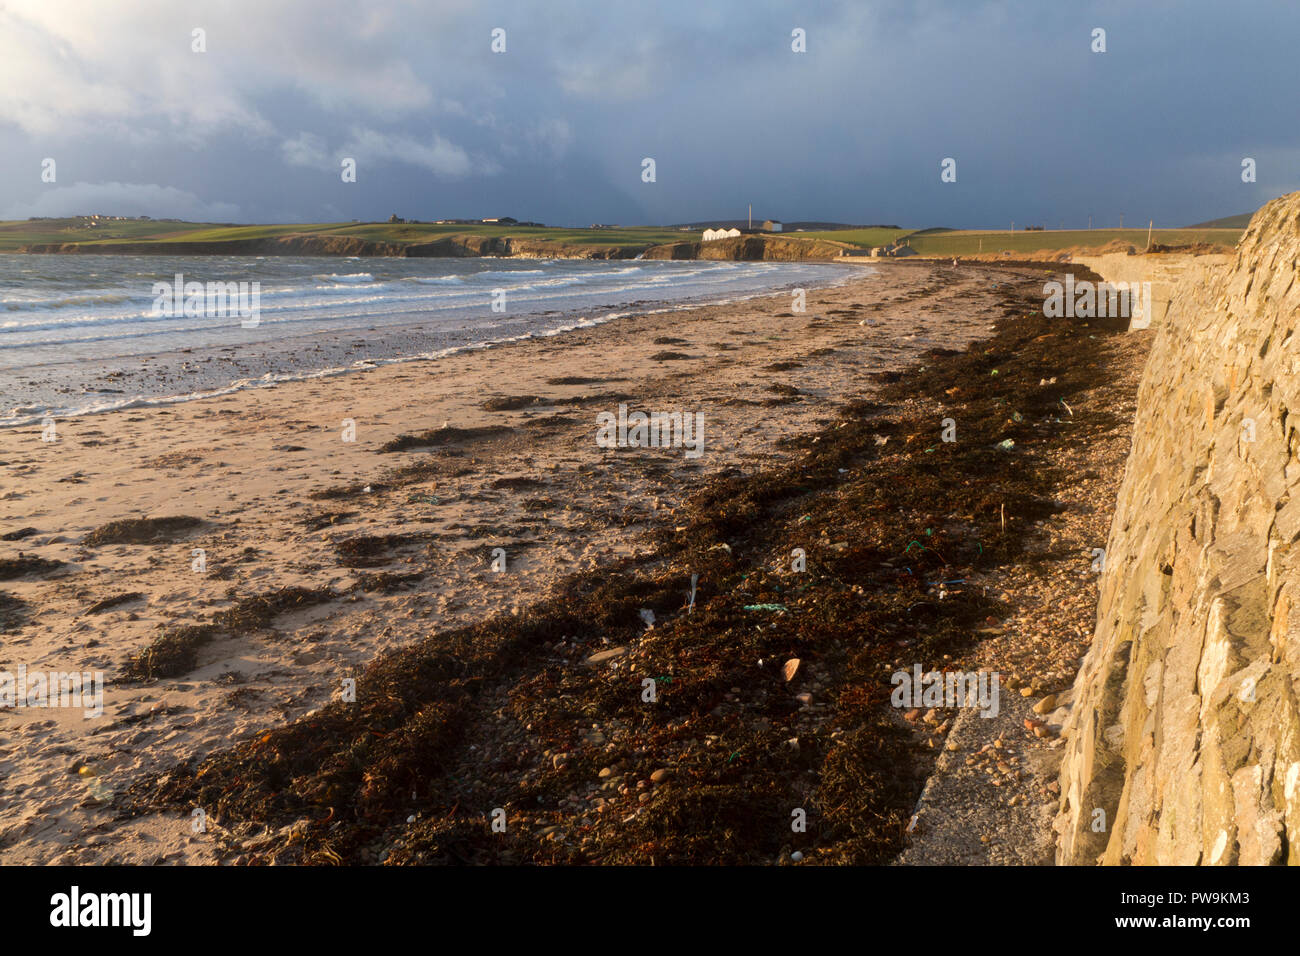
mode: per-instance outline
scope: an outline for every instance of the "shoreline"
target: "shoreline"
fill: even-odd
[[[700,295],[685,299],[638,300],[594,309],[535,310],[510,316],[511,321],[524,325],[544,319],[560,325],[475,341],[476,330],[468,329],[455,333],[431,329],[417,321],[375,327],[362,321],[355,328],[320,329],[238,346],[239,357],[227,356],[236,348],[219,344],[162,351],[53,362],[0,371],[4,378],[25,375],[30,386],[32,374],[48,374],[54,380],[63,372],[61,386],[82,382],[82,396],[106,395],[101,405],[36,406],[29,402],[10,406],[0,418],[0,430],[36,424],[50,417],[60,420],[134,409],[174,405],[233,394],[250,389],[273,388],[285,383],[346,375],[412,362],[434,361],[465,352],[498,347],[520,341],[549,338],[631,316],[662,314],[715,306],[720,307],[790,292],[791,283],[785,282],[751,293],[728,294],[721,298]],[[186,392],[158,392],[153,380],[176,371],[215,362],[231,363],[233,367],[202,387]],[[280,372],[288,353],[323,353],[325,365]],[[382,341],[370,345],[374,353],[358,359],[349,356],[357,337],[378,332]],[[801,283],[808,290],[837,287],[855,279],[850,275],[828,275],[822,281]],[[466,337],[462,343],[426,350],[429,337]],[[120,398],[106,397],[123,394],[133,379],[149,388]],[[98,389],[89,385],[100,378]]]

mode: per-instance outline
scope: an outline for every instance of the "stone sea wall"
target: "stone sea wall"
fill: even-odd
[[[1083,265],[1109,282],[1116,284],[1136,283],[1150,285],[1150,326],[1158,328],[1168,319],[1170,306],[1176,291],[1187,285],[1205,281],[1211,270],[1232,263],[1232,255],[1194,255],[1170,254],[1130,255],[1123,253],[1109,253],[1095,256],[1071,256],[1072,261]]]
[[[1151,333],[1156,336],[1141,387],[1133,442],[1106,550],[1094,640],[1075,685],[1061,772],[1058,862],[1068,864],[1259,864],[1300,862],[1300,383],[1300,201],[1299,192],[1271,202],[1256,214],[1232,258],[1194,256],[1178,264],[1166,315],[1157,312]],[[1173,262],[1168,256],[1089,263],[1107,281],[1140,281],[1143,260]]]

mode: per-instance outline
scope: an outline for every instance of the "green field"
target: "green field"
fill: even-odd
[[[1100,247],[1116,241],[1132,245],[1140,252],[1147,247],[1147,229],[1123,229],[1019,231],[1012,234],[1007,231],[981,231],[977,230],[937,231],[911,235],[908,242],[919,255],[936,256],[962,256],[1008,252],[1013,255],[1076,248]],[[1166,245],[1210,244],[1224,246],[1226,250],[1234,247],[1244,230],[1228,228],[1210,229],[1156,229],[1151,234],[1152,243]]]
[[[13,252],[26,245],[41,243],[76,243],[108,246],[131,242],[218,242],[309,235],[328,237],[351,237],[370,241],[403,244],[429,242],[451,235],[497,237],[543,241],[565,246],[636,247],[699,240],[699,232],[663,227],[622,227],[601,229],[530,227],[504,224],[333,223],[262,225],[227,225],[160,220],[103,221],[89,229],[84,219],[0,222],[0,252]],[[1016,256],[1074,248],[1096,248],[1118,240],[1142,251],[1147,245],[1147,229],[1050,230],[1046,231],[966,230],[931,229],[918,231],[872,228],[783,234],[787,238],[826,239],[865,248],[886,245],[903,236],[918,254],[936,257],[1007,253]],[[1232,248],[1243,231],[1235,228],[1155,229],[1151,241],[1165,245],[1209,244]]]
[[[624,227],[605,229],[577,229],[500,225],[455,225],[368,223],[338,223],[262,225],[226,225],[169,221],[103,221],[93,228],[86,228],[84,219],[0,222],[0,251],[13,251],[33,243],[78,243],[90,245],[109,245],[127,242],[214,242],[272,238],[291,235],[350,237],[379,242],[406,243],[430,242],[449,235],[508,236],[517,239],[532,239],[568,245],[590,245],[610,247],[647,246],[698,239],[700,234],[661,227]]]
[[[78,220],[68,219],[0,222],[0,251],[12,251],[18,247],[32,243],[82,242],[102,238],[101,233],[133,241],[160,239],[177,232],[191,231],[199,227],[193,223],[165,220],[144,222],[133,220],[109,223],[96,229],[76,228]]]
[[[907,235],[910,230],[903,229],[871,228],[870,229],[840,230],[817,232],[789,233],[792,238],[812,238],[843,242],[863,248],[868,248],[887,245],[899,236]]]

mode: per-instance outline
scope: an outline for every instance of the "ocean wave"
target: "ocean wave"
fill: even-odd
[[[449,275],[441,277],[412,276],[404,277],[403,281],[411,282],[419,284],[435,285],[454,284],[464,284],[464,277],[456,275]]]
[[[545,270],[539,269],[522,269],[520,270],[489,270],[473,274],[474,278],[483,277],[493,277],[502,276],[509,277],[525,275],[537,275],[544,274]]]
[[[373,275],[369,273],[356,273],[354,274],[337,274],[315,275],[311,278],[322,281],[353,284],[360,283],[369,283],[374,281]]]
[[[64,282],[75,273],[58,276],[60,288],[50,289],[48,277],[14,279],[1,303],[24,302],[26,311],[0,310],[0,368],[8,369],[148,354],[160,355],[181,347],[267,345],[315,330],[325,333],[362,327],[478,330],[482,342],[532,327],[539,336],[561,332],[544,319],[538,328],[530,317],[550,310],[570,316],[600,314],[613,309],[642,311],[654,301],[674,302],[674,308],[773,294],[778,282],[824,285],[836,267],[820,265],[815,279],[808,269],[788,264],[711,262],[597,263],[539,262],[536,269],[500,269],[437,275],[438,270],[402,261],[375,273],[312,275],[320,262],[275,260],[261,275],[260,327],[245,331],[237,315],[218,317],[154,316],[147,284],[134,296],[106,288],[77,293]],[[489,314],[487,290],[503,287],[510,297],[508,318]],[[133,262],[120,272],[126,285],[153,276]],[[93,303],[61,309],[31,308],[31,303],[76,299]],[[71,414],[85,414],[80,402],[101,402],[109,396],[84,396]],[[62,398],[42,395],[43,400],[61,404]],[[0,413],[0,427],[14,423]],[[419,267],[424,275],[401,274]]]
[[[118,292],[106,293],[82,293],[46,299],[0,299],[0,305],[7,311],[13,312],[24,311],[47,311],[75,307],[118,304],[132,300],[133,296]]]

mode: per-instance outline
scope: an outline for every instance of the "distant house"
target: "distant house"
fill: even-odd
[[[783,225],[781,221],[771,220],[764,221],[762,228],[764,231],[771,232],[781,232],[783,229]]]
[[[485,218],[480,221],[484,224],[518,224],[518,220],[512,217],[508,217]]]
[[[740,237],[742,231],[735,227],[728,229],[723,228],[713,229],[704,229],[702,236],[703,241],[713,241],[728,238]]]
[[[400,218],[394,213],[390,217],[388,221],[390,224],[405,223],[406,219]]]

